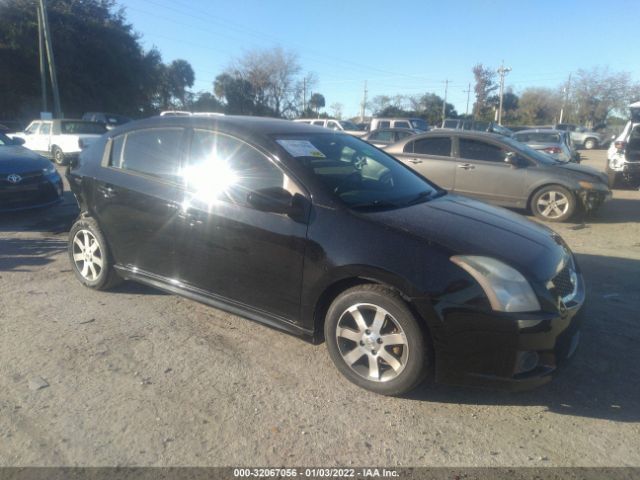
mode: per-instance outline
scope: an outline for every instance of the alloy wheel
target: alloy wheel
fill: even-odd
[[[75,235],[73,241],[73,260],[76,268],[82,277],[89,281],[96,281],[100,275],[103,267],[103,258],[99,243],[96,238],[89,230],[84,229],[78,231]]]
[[[407,363],[409,352],[408,342],[405,333],[399,323],[389,312],[377,305],[360,303],[352,306],[345,310],[338,321],[335,333],[339,351],[345,363],[360,376],[370,381],[385,382],[396,378],[404,369]]]
[[[536,208],[540,214],[544,217],[551,219],[559,218],[566,214],[570,205],[569,200],[563,193],[552,190],[545,193],[539,197],[536,204]]]

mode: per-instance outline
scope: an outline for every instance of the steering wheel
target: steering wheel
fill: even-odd
[[[334,189],[334,193],[339,195],[347,191],[357,184],[358,186],[362,181],[362,177],[360,171],[357,171],[352,173],[347,176],[342,180],[340,182]]]

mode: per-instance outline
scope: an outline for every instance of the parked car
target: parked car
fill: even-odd
[[[366,132],[354,123],[348,120],[328,119],[297,119],[293,122],[299,123],[303,123],[344,132],[357,137],[365,136]]]
[[[23,147],[24,140],[20,139],[13,139],[0,132],[0,211],[3,212],[50,206],[62,201],[63,189],[62,179],[49,160]]]
[[[158,117],[128,124],[96,141],[66,173],[82,212],[69,232],[69,258],[78,281],[92,289],[106,289],[123,279],[134,280],[197,300],[316,342],[326,341],[329,354],[339,371],[353,383],[382,394],[397,395],[411,390],[432,370],[437,381],[511,388],[526,388],[544,384],[577,347],[580,321],[577,315],[586,295],[583,280],[573,254],[557,234],[516,214],[446,192],[384,152],[353,136],[283,120],[231,116],[215,118],[195,117]],[[259,355],[277,355],[277,349],[266,341]],[[301,366],[314,376],[318,370]]]
[[[398,128],[390,128],[388,129],[380,129],[372,131],[360,138],[377,147],[383,147],[397,142],[408,137],[422,132],[414,129]]]
[[[508,137],[512,136],[513,131],[499,124],[494,122],[465,119],[445,119],[442,125],[441,129],[450,129],[459,130],[476,131],[494,133]]]
[[[585,127],[581,127],[574,124],[569,124],[564,123],[560,124],[556,124],[554,128],[556,129],[570,132],[571,138],[574,144],[579,148],[583,148],[588,150],[597,148],[607,140],[602,134],[588,129]]]
[[[533,129],[515,132],[512,136],[515,140],[525,144],[534,149],[547,154],[551,156],[558,161],[580,163],[580,155],[575,148],[568,132],[551,129]]]
[[[369,127],[369,131],[391,128],[400,128],[418,130],[422,132],[425,132],[429,130],[429,125],[424,119],[420,118],[390,117],[386,118],[372,118]]]
[[[640,182],[640,101],[630,105],[631,117],[621,134],[611,144],[607,152],[607,173],[609,181],[609,186],[612,188],[618,185],[620,181],[633,185]]]
[[[388,147],[387,151],[442,187],[452,192],[472,197],[505,207],[530,209],[534,215],[544,220],[559,222],[569,220],[577,211],[582,210],[588,213],[597,210],[610,195],[605,174],[589,167],[560,162],[513,139],[489,133],[439,130],[409,138]]]
[[[130,122],[132,119],[128,117],[122,115],[102,112],[88,112],[83,115],[82,120],[101,123],[105,125],[108,130],[115,128],[120,125]]]
[[[30,123],[28,127],[23,132],[11,134],[11,138],[22,138],[26,148],[51,158],[58,164],[62,165],[67,163],[70,159],[77,157],[80,151],[98,138],[107,131],[105,124],[81,120],[63,119],[55,119],[53,120],[36,120]]]

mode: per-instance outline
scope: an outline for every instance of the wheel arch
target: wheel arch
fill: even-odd
[[[556,181],[548,181],[535,186],[529,192],[526,205],[528,210],[533,213],[532,204],[533,199],[538,192],[543,189],[549,187],[554,186],[558,186],[562,187],[567,190],[575,196],[575,187],[567,184]],[[577,201],[577,198],[574,199]]]
[[[379,285],[387,288],[397,293],[403,300],[416,319],[423,329],[429,342],[432,342],[431,334],[427,320],[420,313],[406,289],[400,286],[402,284],[388,278],[382,279],[381,276],[364,274],[348,276],[335,280],[326,286],[318,296],[313,308],[314,343],[322,343],[324,340],[324,325],[327,312],[332,302],[343,292],[351,288],[361,285]],[[430,351],[434,351],[431,347]]]

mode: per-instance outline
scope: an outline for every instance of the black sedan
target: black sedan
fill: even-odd
[[[49,160],[21,146],[23,142],[21,139],[12,139],[0,133],[0,211],[5,212],[50,206],[62,201],[63,187],[62,179]]]
[[[579,312],[586,290],[574,256],[558,235],[513,213],[448,193],[389,155],[352,136],[287,121],[229,116],[225,117],[162,117],[130,123],[105,135],[85,151],[67,173],[82,213],[70,231],[69,256],[77,279],[89,288],[106,289],[128,278],[194,299],[316,342],[326,341],[330,356],[340,372],[352,382],[378,393],[394,395],[410,391],[432,372],[437,381],[515,388],[533,387],[548,381],[558,366],[572,354],[579,339]],[[255,355],[269,355],[269,345]]]

